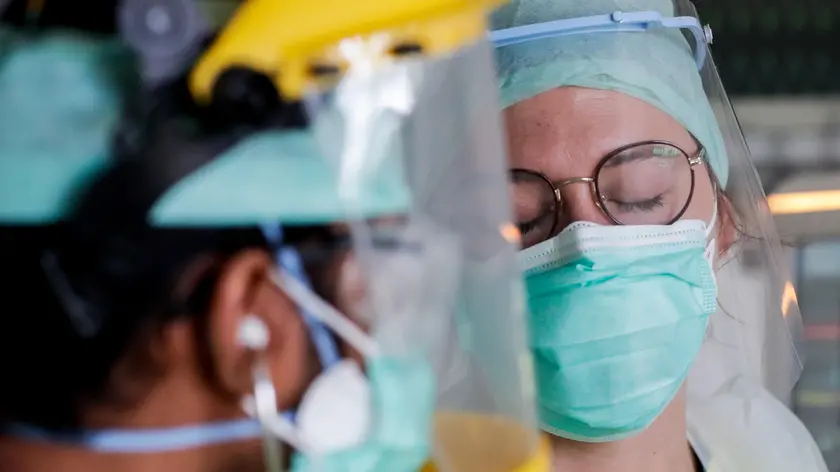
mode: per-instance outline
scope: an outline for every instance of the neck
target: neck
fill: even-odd
[[[103,453],[87,449],[82,445],[43,441],[33,441],[19,437],[0,436],[0,468],[4,472],[114,472],[143,472],[147,471],[170,472],[217,472],[263,470],[260,441],[232,441],[217,445],[193,447],[166,452],[140,453]],[[159,378],[153,387],[135,392],[123,391],[115,397],[126,400],[112,404],[107,402],[86,408],[81,415],[83,419],[80,429],[86,431],[108,429],[135,431],[146,429],[175,428],[191,425],[202,425],[214,422],[240,419],[244,416],[236,400],[222,401],[205,387],[203,378],[193,373],[196,369],[180,369]],[[248,461],[255,461],[260,465],[256,468],[248,466]]]
[[[0,462],[6,472],[39,472],[43,471],[58,472],[144,472],[148,471],[173,472],[206,472],[263,471],[261,445],[258,441],[162,454],[101,454],[81,449],[52,444],[36,443],[10,438],[0,438]],[[233,454],[232,447],[237,450]]]
[[[687,428],[685,412],[685,396],[682,390],[666,409],[649,428],[633,437],[618,441],[606,443],[583,443],[553,436],[553,459],[552,472],[572,471],[579,472],[606,472],[618,470],[625,472],[695,472],[693,455],[687,441]]]

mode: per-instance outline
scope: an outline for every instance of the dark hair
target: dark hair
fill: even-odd
[[[299,107],[262,109],[258,122],[245,125],[231,118],[228,108],[202,107],[194,103],[188,89],[186,73],[170,82],[153,87],[140,84],[135,70],[114,82],[127,84],[123,116],[112,143],[112,163],[80,193],[66,222],[42,226],[26,226],[0,221],[0,262],[8,281],[0,288],[3,316],[0,326],[0,377],[5,383],[0,392],[0,422],[24,422],[58,430],[76,427],[84,405],[109,400],[125,401],[114,388],[114,368],[162,326],[180,316],[202,317],[206,313],[217,275],[212,269],[183,300],[174,295],[186,268],[205,255],[213,256],[218,264],[245,248],[273,249],[256,226],[232,228],[153,228],[145,221],[155,202],[178,182],[209,163],[244,137],[264,128],[304,127]],[[116,32],[116,0],[94,0],[92,15],[70,2],[47,2],[38,19],[37,30],[68,29],[112,35]],[[6,25],[28,25],[25,0],[13,0],[0,15],[0,22]],[[231,88],[241,92],[241,83],[232,83]]]
[[[82,29],[92,32],[106,34],[113,34],[117,29],[116,21],[118,0],[86,0],[83,9],[78,2],[62,1],[48,1],[44,3],[36,20],[37,26],[41,28]],[[8,0],[4,2],[0,1],[0,20],[5,24],[17,26],[32,25],[32,20],[28,14],[29,6],[27,0]]]
[[[0,393],[0,421],[26,422],[57,430],[76,427],[85,406],[104,401],[132,402],[133,398],[123,398],[112,377],[119,362],[141,353],[144,345],[157,330],[179,316],[201,317],[206,311],[216,278],[211,270],[183,300],[175,298],[175,290],[186,269],[200,257],[210,254],[219,262],[246,248],[271,249],[257,226],[233,228],[160,228],[149,225],[148,216],[157,201],[178,182],[214,160],[237,141],[242,132],[214,133],[197,124],[183,93],[183,80],[149,94],[151,106],[145,109],[132,102],[114,136],[112,161],[76,195],[64,222],[45,226],[0,226],[0,261],[10,281],[0,291],[6,312],[0,338],[0,376],[11,384]]]
[[[78,424],[81,406],[102,401],[132,401],[113,397],[111,378],[115,365],[133,349],[142,348],[142,343],[155,329],[180,316],[201,317],[206,311],[215,280],[212,270],[183,301],[174,297],[174,289],[185,268],[206,253],[222,259],[248,247],[269,248],[257,228],[217,229],[144,229],[127,232],[100,232],[68,224],[50,226],[0,228],[0,263],[8,280],[0,291],[3,302],[3,322],[0,331],[0,378],[4,378],[4,388],[0,390],[0,421],[26,422],[53,429],[71,428]],[[61,277],[95,327],[93,333],[82,333],[72,318],[79,307],[68,307],[68,301],[56,286],[54,277]],[[44,264],[45,257],[53,255],[55,264]]]

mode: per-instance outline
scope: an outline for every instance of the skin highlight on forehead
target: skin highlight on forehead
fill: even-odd
[[[509,153],[512,167],[531,169],[543,172],[553,181],[559,181],[578,176],[590,175],[602,158],[613,150],[631,143],[652,140],[663,140],[673,142],[689,153],[696,152],[696,146],[690,134],[675,120],[665,113],[642,101],[618,92],[572,87],[561,87],[544,93],[505,109],[506,126],[509,138]]]

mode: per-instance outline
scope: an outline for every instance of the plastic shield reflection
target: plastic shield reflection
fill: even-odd
[[[374,319],[373,333],[383,350],[402,354],[420,353],[432,360],[438,384],[432,471],[531,471],[548,467],[534,424],[533,381],[525,337],[521,283],[515,258],[517,234],[511,230],[504,157],[490,46],[481,42],[440,57],[411,57],[377,62],[375,43],[353,40],[338,47],[350,65],[334,92],[328,98],[309,103],[319,141],[339,175],[341,198],[351,218],[350,228]],[[374,177],[396,170],[409,190],[410,210],[397,221],[386,226],[364,220],[360,212]],[[389,254],[378,250],[375,240],[386,231],[415,253]]]
[[[728,179],[725,192],[740,234],[735,245],[721,262],[718,272],[719,294],[719,314],[712,318],[710,337],[714,340],[719,332],[727,330],[726,323],[736,322],[740,327],[734,329],[741,333],[740,350],[745,362],[743,375],[750,372],[781,400],[786,401],[801,372],[804,352],[801,348],[802,320],[782,245],[760,181],[739,123],[724,89],[712,57],[700,71],[705,91],[722,133],[728,164]],[[748,278],[761,287],[755,298],[743,296],[746,289],[741,283],[744,272],[748,272]],[[684,0],[678,0],[676,4],[677,14],[698,17],[694,5]],[[720,346],[727,344],[726,339],[720,339]]]

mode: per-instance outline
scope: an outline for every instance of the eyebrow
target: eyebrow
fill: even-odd
[[[645,141],[637,143],[635,148],[633,144],[626,145],[631,147],[627,148],[623,151],[612,156],[609,161],[605,163],[604,167],[616,167],[636,160],[640,160],[652,157],[651,153],[640,152],[648,146],[665,146],[662,144],[658,144]],[[670,156],[657,156],[660,157],[676,157],[682,155],[691,159],[695,157],[705,156],[705,149],[699,141],[691,136],[697,148],[694,153],[688,153],[675,145],[667,146],[678,152]],[[546,179],[550,181],[553,186],[557,187],[557,185],[567,180],[552,181],[544,172],[537,169],[522,167],[510,168],[508,172],[519,170],[538,173]],[[615,150],[604,155],[599,162],[602,161],[615,152]],[[594,178],[597,176],[588,176]],[[615,148],[620,149],[621,147]]]
[[[630,148],[618,154],[612,156],[604,165],[604,167],[616,167],[633,161],[647,159],[652,157],[663,158],[671,158],[678,157],[684,153],[676,148],[659,145],[653,145],[653,147],[649,147],[646,145],[641,145],[637,148]],[[646,151],[657,148],[655,146],[661,146],[666,149],[675,151],[674,152],[660,155]]]

